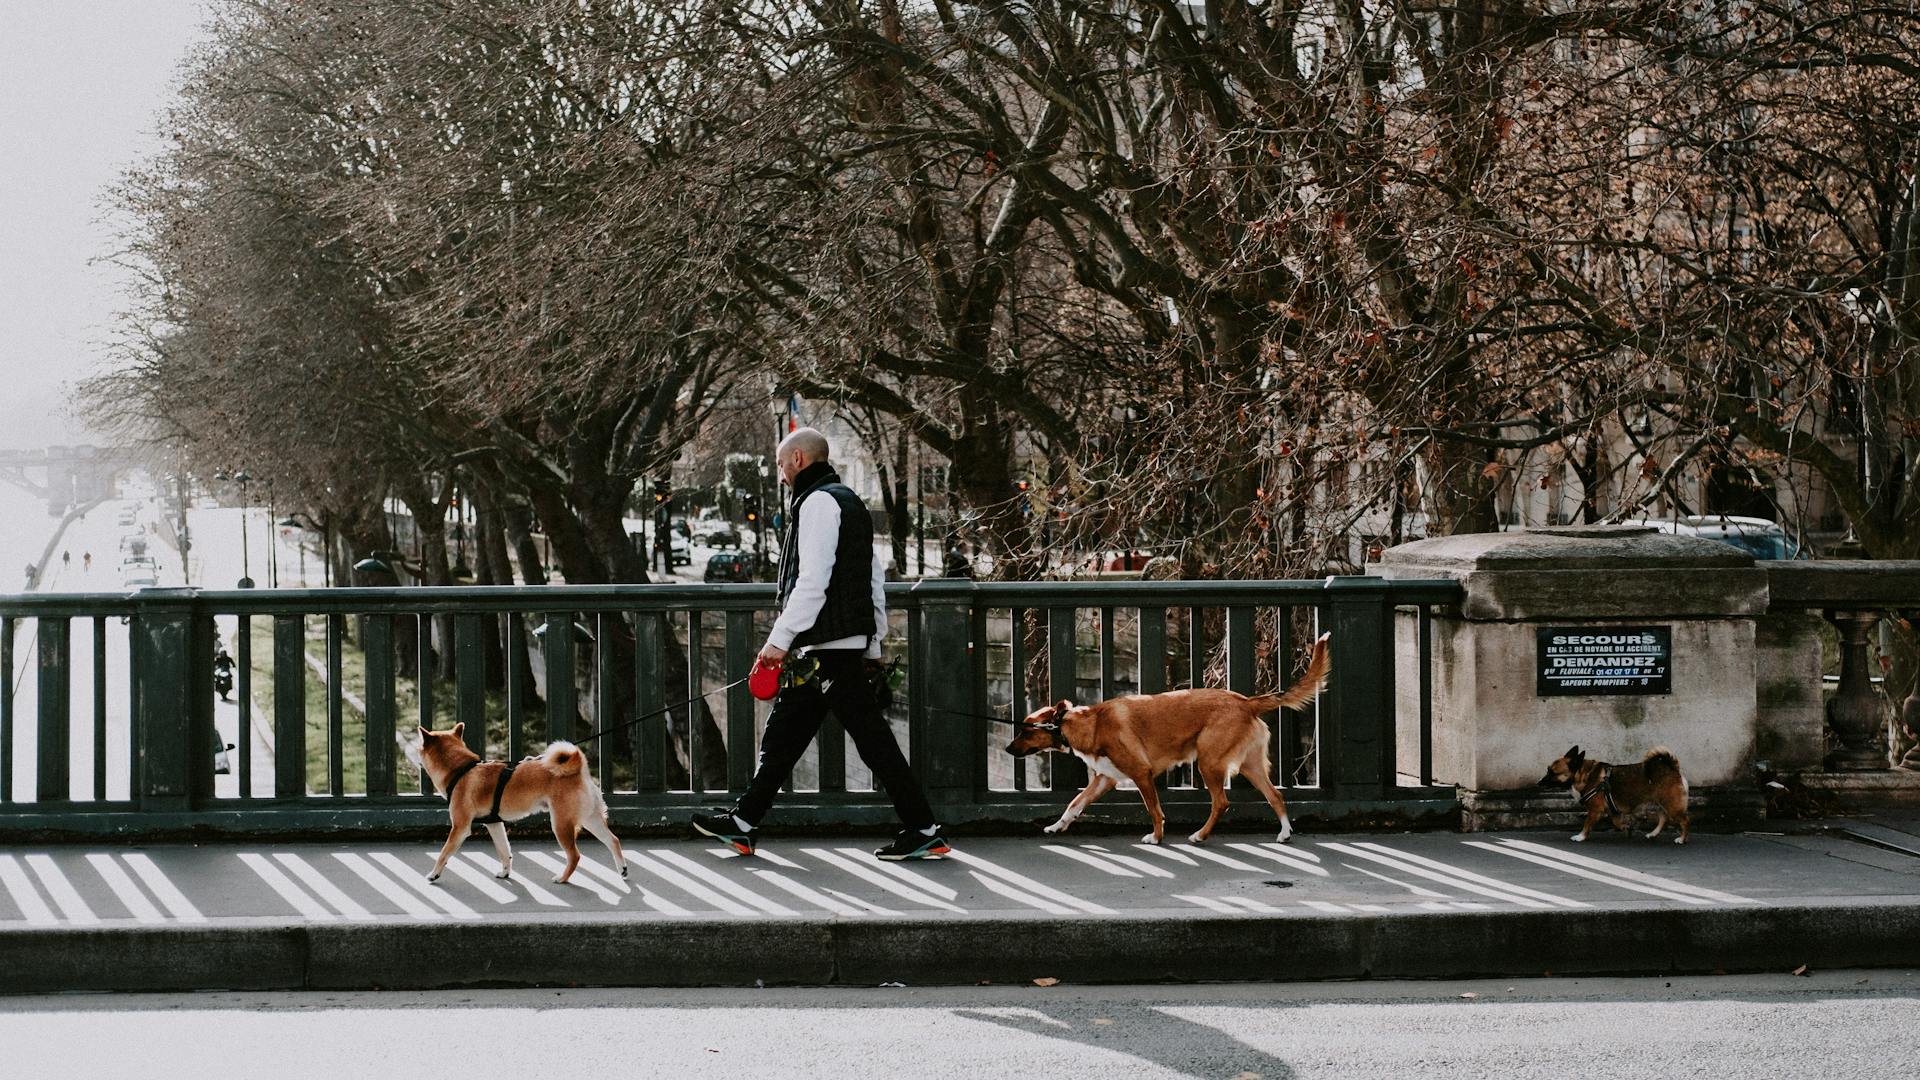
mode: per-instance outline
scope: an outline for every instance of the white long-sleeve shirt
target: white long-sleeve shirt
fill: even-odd
[[[827,586],[834,569],[841,521],[840,504],[825,490],[815,490],[801,504],[795,556],[799,561],[795,585],[769,634],[769,645],[788,651],[795,637],[813,626],[824,605]],[[866,658],[881,658],[881,643],[888,620],[884,589],[886,565],[876,544],[870,570],[871,591],[876,631],[873,636],[857,635],[809,645],[801,651],[863,649]]]

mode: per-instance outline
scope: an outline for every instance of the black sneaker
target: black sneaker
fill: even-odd
[[[696,832],[715,839],[729,846],[742,855],[754,855],[756,843],[751,831],[742,831],[731,813],[723,813],[707,815],[693,815],[690,820]]]
[[[875,850],[876,857],[885,861],[900,861],[944,858],[951,850],[946,840],[936,832],[930,836],[911,829],[900,833],[890,845]]]

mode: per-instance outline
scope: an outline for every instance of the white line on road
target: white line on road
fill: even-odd
[[[1323,842],[1322,846],[1357,858],[1382,864],[1397,870],[1444,884],[1453,888],[1476,893],[1530,908],[1541,909],[1552,908],[1554,904],[1517,893],[1482,885],[1458,876],[1440,873],[1411,862],[1404,862],[1378,853],[1342,843]]]
[[[1640,893],[1702,906],[1710,906],[1712,901],[1672,890],[1654,887],[1606,874],[1527,851],[1484,841],[1465,841],[1468,845],[1547,867],[1565,873]]]
[[[327,879],[315,868],[295,853],[280,852],[275,854],[275,859],[343,917],[358,919],[372,918],[372,913]]]
[[[1563,851],[1533,842],[1515,839],[1502,841],[1510,846],[1532,851],[1561,861],[1611,873],[1621,877],[1730,904],[1759,904],[1757,900],[1715,890],[1690,885],[1670,879],[1614,865],[1598,859]]]
[[[568,903],[544,887],[530,880],[523,871],[504,879],[511,886],[517,887],[525,892],[540,905],[553,907],[571,907]],[[476,871],[491,874],[498,866],[498,859],[478,852],[462,852],[461,857],[468,861]]]
[[[696,877],[709,886],[725,890],[769,915],[793,916],[799,913],[777,902],[764,898],[743,883],[732,880],[706,866],[698,864],[681,853],[664,849],[651,849],[650,853],[670,865]]]
[[[299,913],[310,919],[321,921],[330,921],[336,918],[335,914],[303,890],[262,854],[249,852],[243,852],[237,857]]]
[[[949,857],[998,877],[1010,884],[1055,902],[1091,914],[1114,914],[1114,910],[1092,902],[1084,901],[975,855],[955,849]]]
[[[0,879],[30,925],[57,925],[58,919],[33,887],[30,880],[13,855],[0,853]]]
[[[1176,877],[1175,873],[1141,859],[1135,857],[1108,851],[1103,848],[1087,848],[1090,850],[1097,851],[1101,857],[1149,876],[1171,879]]]
[[[164,922],[165,918],[157,907],[139,890],[125,870],[106,853],[95,852],[87,854],[86,859],[117,896],[121,902],[138,921],[147,923]]]
[[[1231,914],[1241,914],[1240,910],[1219,900],[1204,896],[1181,894],[1171,894],[1172,898],[1220,913]]]
[[[447,868],[490,899],[500,904],[510,904],[519,898],[517,894],[499,884],[499,880],[492,877],[489,873],[465,860],[458,858],[450,858],[447,864]],[[497,868],[497,860],[493,865]]]
[[[1301,901],[1302,905],[1315,910],[1328,913],[1348,913],[1349,909],[1342,904],[1322,901]]]
[[[878,872],[874,868],[827,849],[807,848],[804,853],[845,871],[901,898],[929,907],[965,914],[965,909]]]
[[[1187,854],[1159,845],[1136,844],[1132,845],[1141,851],[1151,853],[1162,858],[1189,866],[1198,866],[1198,862]],[[1087,849],[1105,853],[1108,849],[1095,845],[1081,845]]]
[[[744,859],[764,861],[778,866],[810,873],[804,865],[769,850],[759,849],[751,856],[744,855],[730,848],[714,847],[706,850],[709,855],[722,860],[733,859]]]
[[[971,871],[973,877],[990,891],[1017,902],[1051,914],[1064,915],[1079,915],[1079,911],[1024,891],[996,878],[978,871]]]
[[[1254,873],[1266,873],[1261,867],[1197,846],[1189,847],[1185,854],[1155,845],[1136,845],[1139,849],[1163,856],[1172,856],[1184,858],[1190,856],[1209,861],[1237,870]]]
[[[372,852],[369,857],[382,866],[405,886],[409,888],[457,919],[476,919],[480,917],[478,913],[461,901],[439,888],[425,881],[424,873],[413,868],[390,852]]]
[[[1379,904],[1359,904],[1357,903],[1352,905],[1356,910],[1371,913],[1387,913],[1391,910],[1388,906]]]
[[[846,893],[833,889],[828,888],[823,890],[826,894],[875,914],[887,916],[904,916],[905,912],[885,907]]]
[[[1251,855],[1268,859],[1292,869],[1323,877],[1330,876],[1329,871],[1317,864],[1319,860],[1308,852],[1280,848],[1276,845],[1258,845],[1243,843],[1232,843],[1227,846]]]
[[[1342,863],[1344,867],[1389,883],[1405,889],[1414,895],[1443,900],[1450,899],[1445,894],[1386,875],[1352,863]]]
[[[893,877],[912,887],[949,901],[957,900],[958,891],[942,884],[928,875],[909,871],[904,864],[876,859],[872,853],[855,848],[839,848],[838,852],[847,859]]]
[[[849,917],[864,917],[867,912],[791,879],[777,871],[756,869],[748,871],[755,877],[814,905],[833,913]]]
[[[77,925],[90,925],[99,923],[100,919],[88,906],[50,856],[42,854],[26,855],[26,862],[40,880],[42,885],[70,923]]]
[[[1280,913],[1282,909],[1253,898],[1238,896],[1227,896],[1220,898],[1228,903],[1259,913]]]
[[[1356,846],[1398,859],[1410,866],[1421,866],[1447,874],[1466,882],[1478,883],[1514,894],[1527,897],[1563,908],[1584,908],[1592,905],[1554,894],[1507,882],[1453,866],[1444,862],[1408,852],[1396,850],[1377,843],[1361,841]]]
[[[147,854],[135,852],[123,855],[122,859],[142,880],[150,890],[176,919],[189,922],[203,922],[207,919],[160,870]]]
[[[721,894],[681,872],[673,866],[655,858],[650,854],[631,849],[627,853],[630,864],[729,914],[752,916],[756,913],[753,909]]]
[[[610,905],[618,905],[622,895],[610,889],[594,879],[590,873],[584,874],[577,868],[566,884],[571,887],[583,889]],[[530,860],[556,877],[564,868],[564,864],[558,856],[542,851],[523,849],[519,854],[520,858]]]
[[[1099,870],[1110,875],[1138,879],[1144,875],[1121,866],[1115,865],[1095,854],[1057,845],[1042,845],[1042,850],[1050,851]]]
[[[407,914],[422,918],[438,918],[440,913],[402,886],[390,879],[357,853],[347,852],[334,852],[334,858]]]

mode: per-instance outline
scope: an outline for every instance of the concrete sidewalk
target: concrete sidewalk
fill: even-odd
[[[1686,847],[1609,833],[1573,845],[1564,833],[1299,835],[1282,847],[1268,834],[1218,834],[1209,845],[1140,846],[1133,835],[963,839],[948,861],[882,865],[867,852],[874,840],[773,838],[751,859],[706,842],[637,839],[628,846],[632,876],[622,881],[596,844],[571,885],[555,885],[552,837],[520,828],[513,880],[496,881],[491,845],[479,834],[437,886],[423,881],[436,848],[426,843],[0,847],[0,992],[577,985],[962,984],[1054,978],[1069,982],[1696,972],[1920,964],[1920,821],[1883,819],[1804,825],[1790,833],[1696,834]]]

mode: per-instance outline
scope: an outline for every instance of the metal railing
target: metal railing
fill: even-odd
[[[762,584],[210,591],[153,588],[136,593],[0,596],[0,837],[203,832],[254,834],[444,827],[445,807],[406,757],[417,724],[443,729],[461,721],[468,744],[486,757],[520,758],[555,740],[617,729],[585,745],[621,828],[679,824],[689,809],[722,803],[748,783],[768,708],[740,684],[771,622],[772,589]],[[1017,761],[1003,753],[1017,717],[1044,703],[1211,684],[1253,694],[1290,683],[1315,632],[1332,632],[1333,672],[1328,691],[1311,711],[1274,719],[1273,766],[1299,816],[1445,813],[1453,795],[1431,781],[1429,607],[1458,600],[1456,583],[1352,578],[1319,581],[978,583],[946,578],[889,586],[888,655],[901,657],[908,678],[889,716],[943,822],[1027,822],[1054,812],[1086,777],[1073,758]],[[873,825],[891,821],[891,810],[830,720],[775,811],[779,825]],[[1418,612],[1418,715],[1396,716],[1394,609]],[[213,689],[216,641],[236,660],[231,703]],[[1180,771],[1167,779],[1170,811],[1206,799]],[[1419,775],[1395,773],[1403,740],[1419,741]],[[1139,812],[1109,799],[1109,814]],[[1238,784],[1235,801],[1258,797]]]

